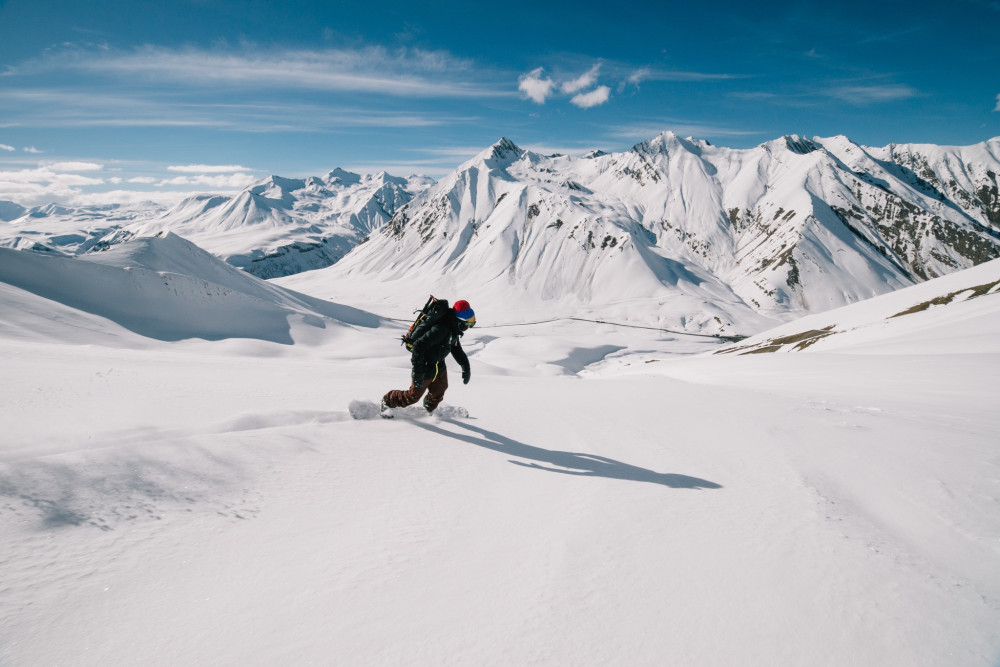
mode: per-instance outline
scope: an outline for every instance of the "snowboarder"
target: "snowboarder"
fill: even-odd
[[[447,308],[447,301],[440,315],[414,327],[404,340],[411,352],[412,369],[410,389],[404,390],[391,390],[381,400],[381,415],[386,418],[392,418],[391,408],[405,407],[414,404],[427,392],[422,405],[431,414],[441,402],[448,387],[447,371],[445,363],[446,358],[450,353],[461,367],[463,384],[469,384],[471,373],[469,360],[460,343],[460,337],[477,322],[474,312],[467,300],[458,300],[452,308]]]

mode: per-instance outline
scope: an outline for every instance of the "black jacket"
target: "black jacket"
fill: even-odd
[[[463,334],[460,328],[458,319],[452,311],[448,311],[442,319],[430,327],[413,341],[411,359],[414,371],[425,377],[434,374],[433,370],[436,364],[443,361],[450,353],[466,373],[469,369],[469,360],[460,343],[460,338]]]

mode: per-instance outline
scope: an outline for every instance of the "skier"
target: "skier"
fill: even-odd
[[[462,381],[467,385],[472,375],[468,358],[461,346],[460,337],[477,322],[474,312],[467,300],[458,300],[453,308],[445,310],[441,316],[412,331],[412,338],[407,345],[412,350],[412,382],[409,390],[391,390],[381,400],[381,417],[392,418],[391,408],[405,407],[416,403],[427,392],[422,405],[431,414],[441,402],[448,387],[445,359],[450,353],[462,368]]]

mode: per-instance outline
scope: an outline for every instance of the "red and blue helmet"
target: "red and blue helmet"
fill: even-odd
[[[468,301],[464,300],[458,300],[454,305],[454,312],[460,323],[467,329],[475,325],[476,321],[475,314]]]

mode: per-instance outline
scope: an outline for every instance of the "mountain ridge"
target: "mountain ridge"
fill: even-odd
[[[681,320],[708,333],[730,333],[743,321],[778,320],[838,307],[1000,257],[1000,137],[964,147],[893,143],[883,147],[862,146],[841,135],[826,138],[785,135],[748,149],[732,149],[665,131],[622,152],[592,151],[580,157],[532,153],[504,136],[437,182],[421,177],[400,178],[384,173],[362,175],[337,168],[320,177],[293,179],[273,175],[234,195],[196,195],[165,211],[130,206],[83,209],[37,206],[2,226],[1,246],[76,254],[98,250],[130,238],[171,230],[257,277],[274,278],[327,267],[331,277],[357,274],[384,281],[424,280],[466,285],[489,295],[511,294],[572,307],[603,307],[608,303],[648,302],[646,319],[674,327]],[[22,210],[11,205],[2,208],[8,218]]]

